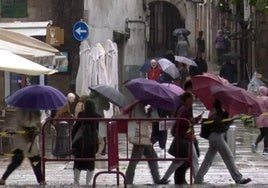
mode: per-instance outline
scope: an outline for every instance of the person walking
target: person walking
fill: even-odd
[[[157,60],[153,59],[152,59],[150,63],[151,65],[151,66],[147,73],[147,77],[148,79],[158,81],[160,76],[162,72],[162,70],[160,66],[158,64]]]
[[[25,133],[18,133],[14,134],[15,145],[13,151],[12,161],[8,166],[5,172],[0,180],[0,185],[5,185],[8,178],[13,172],[16,169],[22,164],[24,158],[27,157],[30,161],[33,170],[36,177],[37,181],[40,185],[44,185],[41,166],[40,148],[39,143],[39,135],[41,127],[41,115],[40,111],[31,110],[27,109],[21,109],[23,108],[17,110],[16,125],[16,131],[25,131]]]
[[[192,113],[193,97],[192,93],[188,92],[186,92],[181,96],[182,104],[177,111],[175,117],[182,118],[189,120],[190,121],[182,120],[178,120],[173,126],[171,130],[171,134],[175,137],[174,138],[168,152],[172,155],[177,158],[185,158],[189,157],[189,142],[192,137],[194,137],[194,130],[192,126],[200,121],[202,117],[202,115],[199,116],[195,118],[193,118]],[[160,180],[159,184],[167,184],[169,181],[170,176],[178,169],[184,165],[185,165],[186,161],[173,161],[170,165],[162,179]],[[193,143],[193,157],[194,169],[195,173],[193,174],[196,174],[199,168],[197,153]],[[184,174],[180,174],[178,178],[182,179],[184,180],[180,183],[182,184],[186,183],[185,177],[186,171],[189,166],[189,164],[187,164],[187,168],[183,167],[185,172]],[[175,182],[182,181],[175,179],[178,177],[174,176],[174,177]]]
[[[175,50],[175,54],[181,56],[188,57],[189,55],[189,45],[187,41],[186,41],[184,36],[182,34],[178,36],[178,38]]]
[[[157,143],[158,141],[159,147],[161,150],[160,156],[164,156],[166,145],[168,133],[167,130],[162,130],[161,131],[160,126],[158,121],[154,121],[153,123],[152,121],[152,129],[151,138],[151,142],[153,145]],[[165,118],[169,116],[170,116],[170,112],[166,110],[160,109],[155,109],[149,108],[152,109],[151,116],[149,117],[154,118]]]
[[[181,65],[177,65],[181,67],[179,67],[180,77],[180,86],[183,86],[186,81],[188,76],[189,76],[189,72],[186,64],[182,63],[178,63]]]
[[[75,158],[89,158],[93,159],[96,158],[96,154],[98,150],[98,135],[97,131],[98,127],[98,121],[92,120],[86,120],[84,121],[76,121],[76,122],[73,127],[72,132],[72,152]],[[87,174],[86,175],[86,185],[90,185],[89,184],[93,176],[94,171],[95,167],[95,162],[93,161],[74,161],[74,167],[73,165],[74,175],[74,183],[75,185],[79,185],[80,177],[81,170],[86,170]],[[84,109],[82,112],[78,113],[78,118],[100,118],[102,117],[98,114],[97,114],[95,110],[95,105],[93,101],[87,100],[84,105]]]
[[[260,133],[257,138],[255,142],[255,143],[252,144],[252,152],[255,153],[257,152],[257,148],[259,143],[263,140],[264,144],[263,154],[264,156],[268,156],[268,113],[268,98],[267,96],[268,92],[268,88],[264,86],[260,86],[259,89],[259,96],[256,97],[266,106],[262,109],[263,113],[260,116],[256,118],[256,124],[260,131]]]
[[[215,44],[217,59],[217,61],[219,65],[222,65],[222,61],[221,63],[220,58],[225,52],[226,47],[225,45],[224,32],[222,30],[218,30],[218,33],[215,40]]]
[[[197,43],[197,54],[200,54],[202,58],[202,55],[205,51],[205,41],[203,37],[203,31],[199,31],[198,36],[196,41]]]
[[[157,158],[157,155],[154,149],[151,144],[150,139],[149,130],[149,126],[152,124],[149,122],[141,122],[141,125],[137,125],[137,126],[134,137],[130,138],[130,141],[133,145],[131,157],[131,159],[138,159],[142,158],[143,155],[144,157],[152,159]],[[146,114],[143,104],[139,104],[135,103],[129,109],[125,110],[127,112],[132,111],[131,116],[137,118],[144,118],[150,116],[149,114]],[[126,180],[127,184],[132,185],[134,179],[136,167],[139,162],[140,161],[133,161],[131,160],[128,165],[126,172]],[[151,160],[152,161],[148,161],[148,163],[153,180],[153,181],[156,185],[160,180],[160,177],[158,169],[158,165],[157,161]]]
[[[78,102],[75,107],[75,111],[74,116],[77,117],[79,112],[83,111],[84,109],[84,105],[87,100],[89,100],[89,95],[82,95],[78,100]]]
[[[75,98],[76,98],[75,94],[71,93],[68,93],[67,96],[67,101],[68,101],[66,105],[63,106],[56,110],[55,115],[53,118],[57,119],[58,118],[69,118],[73,116],[73,113],[71,111],[71,105],[75,102]]]
[[[249,178],[243,178],[242,174],[240,173],[235,165],[234,161],[234,157],[225,139],[225,136],[227,131],[229,127],[230,122],[224,123],[223,124],[222,120],[228,118],[228,113],[222,109],[222,106],[220,101],[216,99],[214,103],[214,110],[210,113],[209,118],[209,119],[214,121],[214,122],[210,131],[210,134],[208,138],[209,143],[209,147],[204,159],[198,172],[195,179],[195,184],[202,184],[204,180],[204,177],[208,171],[211,166],[214,159],[218,151],[234,181],[238,184],[246,184],[250,182],[252,180]]]
[[[190,66],[189,73],[190,76],[202,75],[204,73],[208,71],[208,69],[207,62],[203,59],[201,54],[199,52],[194,60],[197,65],[197,67],[193,66]]]
[[[237,81],[237,73],[238,73],[236,65],[231,62],[232,61],[228,61],[224,63],[220,70],[220,74],[219,75],[229,81],[229,83],[236,83]]]

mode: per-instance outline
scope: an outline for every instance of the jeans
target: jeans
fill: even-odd
[[[185,161],[173,161],[170,165],[165,174],[163,178],[167,180],[168,179],[169,179],[172,174],[180,167],[186,163]],[[199,171],[199,166],[198,157],[195,146],[193,144],[192,148],[193,146],[193,163],[194,177],[196,176],[198,171]]]
[[[215,132],[211,133],[208,139],[209,141],[209,148],[207,152],[203,162],[196,176],[195,181],[196,184],[201,184],[203,181],[204,176],[205,176],[209,169],[218,151],[234,181],[238,182],[242,179],[242,175],[235,166],[234,159],[233,155],[229,147],[224,138],[225,134],[226,133],[213,133]]]
[[[131,159],[140,159],[143,155],[147,158],[157,158],[157,154],[156,153],[151,145],[137,145],[133,144]],[[139,161],[130,161],[128,165],[128,167],[126,171],[126,178],[127,184],[133,184],[133,180],[135,175],[135,170],[137,165]],[[149,166],[153,179],[154,183],[158,183],[160,179],[160,177],[158,169],[158,165],[157,161],[148,161]]]

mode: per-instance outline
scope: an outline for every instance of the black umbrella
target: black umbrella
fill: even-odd
[[[187,36],[191,34],[192,33],[188,30],[184,28],[178,28],[173,31],[173,36],[177,36],[176,37],[182,34]]]
[[[240,56],[239,55],[235,53],[229,52],[230,53],[226,53],[222,55],[219,59],[219,61],[224,62],[224,61],[239,60],[240,58]]]
[[[120,92],[116,89],[110,86],[105,85],[102,84],[98,85],[89,87],[89,89],[94,91],[98,93],[107,98],[112,103],[120,107],[122,107],[126,105],[126,100],[122,93]]]

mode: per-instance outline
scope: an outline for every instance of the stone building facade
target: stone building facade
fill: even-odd
[[[57,88],[66,94],[71,90],[70,84],[75,76],[76,70],[75,72],[76,66],[71,66],[79,63],[79,42],[74,39],[72,35],[72,27],[76,21],[80,20],[83,16],[83,0],[22,0],[16,1],[2,0],[0,4],[0,8],[1,12],[0,22],[31,22],[46,21],[51,20],[54,26],[59,26],[65,30],[65,44],[58,47],[59,51],[63,51],[68,52],[69,66],[69,71],[66,73],[59,73],[52,75],[45,76],[45,83],[49,85],[53,86]],[[1,90],[0,95],[1,102],[4,103],[5,99],[8,95],[7,93],[11,93],[10,89],[7,85],[5,78],[6,77],[4,72],[0,72],[0,86]],[[34,36],[40,40],[45,41],[46,37],[44,36]],[[35,85],[40,79],[37,76]]]
[[[88,40],[91,45],[98,43],[104,44],[107,39],[111,39],[117,43],[119,51],[119,83],[121,83],[132,78],[143,76],[139,69],[150,57],[161,57],[166,50],[173,50],[174,46],[173,43],[176,42],[172,35],[173,28],[183,27],[187,28],[191,33],[188,38],[190,43],[192,54],[194,54],[196,33],[195,26],[195,4],[189,1],[181,0],[164,0],[160,1],[152,0],[120,0],[106,1],[102,0],[98,1],[92,0],[86,0],[84,7],[85,9],[84,18],[89,25],[90,33]]]

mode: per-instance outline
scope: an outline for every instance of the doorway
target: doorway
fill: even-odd
[[[173,30],[177,28],[184,28],[185,26],[185,20],[183,19],[182,18],[180,13],[176,6],[170,3],[161,1],[157,1],[155,2],[149,3],[150,17],[150,39],[148,45],[148,55],[147,53],[148,58],[162,56],[167,50],[171,50],[174,51],[176,43],[176,39],[177,38],[172,35]]]

